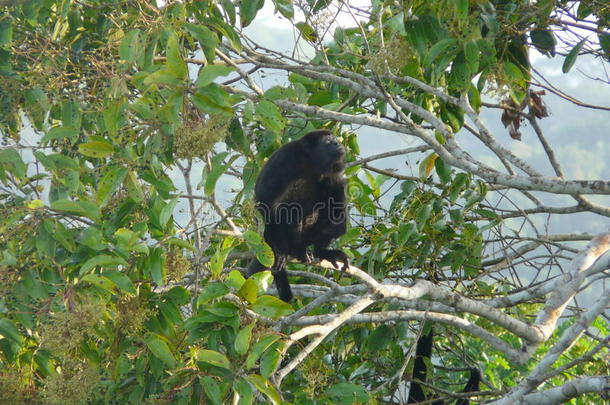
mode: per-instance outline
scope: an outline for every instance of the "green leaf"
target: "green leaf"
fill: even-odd
[[[296,26],[300,33],[302,37],[306,40],[310,42],[317,42],[317,34],[315,30],[308,24],[304,22],[297,22]]]
[[[168,69],[160,69],[150,74],[144,79],[143,83],[147,86],[154,84],[160,84],[164,85],[173,86],[177,85],[181,81],[174,75],[176,74]]]
[[[291,0],[273,0],[273,2],[277,11],[279,11],[282,15],[288,19],[292,19],[294,16],[294,12],[293,5]]]
[[[471,84],[468,91],[468,97],[471,107],[477,112],[479,112],[482,105],[481,98],[480,94],[477,87]]]
[[[294,310],[293,307],[289,304],[273,296],[264,295],[258,298],[254,304],[252,305],[252,309],[257,313],[264,316],[274,319],[276,319],[282,316],[287,315],[295,311]]]
[[[208,62],[209,63],[213,63],[215,56],[215,50],[219,43],[218,36],[212,31],[208,28],[204,26],[190,23],[186,23],[188,24],[184,24],[184,28],[192,34],[196,38],[199,43]]]
[[[426,55],[423,61],[423,66],[427,67],[431,67],[432,63],[441,55],[448,55],[454,53],[457,49],[457,40],[451,38],[447,38],[438,42],[432,46]]]
[[[116,249],[125,257],[132,252],[148,254],[149,253],[149,249],[147,245],[140,242],[140,238],[138,234],[128,229],[124,228],[119,228],[114,234],[116,242]]]
[[[250,369],[254,367],[257,361],[263,353],[266,350],[273,344],[280,339],[280,336],[275,334],[270,334],[259,338],[257,342],[253,345],[251,350],[246,359],[245,364],[246,369]]]
[[[191,100],[195,106],[203,112],[223,114],[231,117],[235,114],[232,106],[235,101],[235,99],[222,89],[215,83],[213,83],[205,87],[199,89],[191,98]]]
[[[67,139],[72,140],[78,138],[78,132],[74,128],[70,127],[56,127],[49,130],[43,137],[40,142],[44,145],[48,144],[50,141],[58,139]]]
[[[221,163],[227,153],[226,152],[216,155],[212,160],[212,169],[207,176],[204,187],[204,191],[205,195],[212,195],[214,192],[216,184],[221,175],[225,172],[238,157],[240,155],[234,155],[230,157],[226,164]]]
[[[237,405],[251,405],[254,401],[254,393],[251,385],[247,381],[242,378],[234,380],[233,387],[234,391],[238,393],[240,397]]]
[[[119,128],[125,124],[125,111],[128,106],[123,98],[118,100],[114,100],[108,103],[106,109],[104,109],[103,114],[105,128],[111,136],[115,136],[118,132]],[[103,137],[101,140],[104,141]]]
[[[164,205],[159,214],[159,222],[162,226],[166,226],[172,217],[173,213],[174,213],[174,209],[178,201],[178,197],[174,197],[176,198],[171,199],[168,203]]]
[[[180,53],[180,48],[178,36],[175,32],[171,32],[167,41],[166,53],[167,57],[167,63],[168,69],[176,78],[180,79],[184,79],[187,77],[188,73],[187,67]]]
[[[366,341],[366,349],[371,355],[375,356],[382,350],[388,346],[395,338],[395,334],[393,328],[387,325],[383,324],[375,328],[368,337]]]
[[[274,263],[274,256],[273,252],[271,248],[263,239],[259,234],[251,230],[247,230],[243,235],[244,238],[249,249],[255,252],[256,257],[263,266],[267,267],[271,267]]]
[[[249,382],[253,385],[270,400],[273,405],[279,405],[282,403],[280,395],[270,382],[262,377],[257,375],[244,376],[245,380]]]
[[[43,129],[43,124],[46,117],[47,113],[51,108],[51,104],[48,97],[44,91],[37,87],[26,90],[24,94],[25,98],[25,106],[29,116],[36,129],[41,130]]]
[[[464,43],[464,54],[466,63],[468,67],[470,73],[474,75],[474,74],[478,73],[479,63],[479,56],[480,52],[476,41],[472,40]]]
[[[222,242],[220,249],[217,249],[210,260],[209,266],[213,277],[218,278],[222,272],[226,260],[229,253],[237,243],[236,240],[230,237],[226,237]]]
[[[133,111],[143,119],[149,119],[155,116],[150,106],[150,101],[148,98],[140,97],[129,105],[128,108]]]
[[[158,285],[164,285],[165,275],[165,267],[163,264],[162,257],[163,249],[155,247],[151,249],[150,253],[146,260],[145,268],[148,273],[151,277],[154,282]]]
[[[228,39],[231,45],[237,53],[241,53],[242,49],[240,37],[235,29],[233,25],[230,25],[221,20],[215,20],[214,24],[211,24]]]
[[[12,41],[13,33],[12,24],[12,20],[9,18],[3,18],[0,22],[0,48],[8,44]]]
[[[284,99],[297,100],[298,98],[297,92],[293,88],[280,86],[274,86],[265,91],[264,97],[269,100],[282,100]]]
[[[168,176],[163,173],[154,173],[151,169],[140,174],[140,178],[154,186],[160,194],[165,195],[170,192],[175,190],[172,180]]]
[[[138,29],[133,29],[126,34],[121,41],[119,48],[119,57],[123,60],[130,62],[134,62],[138,57],[141,50],[141,45],[139,40],[140,30]]]
[[[130,198],[137,203],[139,203],[143,201],[145,197],[143,192],[142,187],[138,181],[136,173],[133,171],[129,171],[124,181],[124,184],[127,190],[127,192]]]
[[[465,22],[468,16],[469,6],[469,0],[457,0],[456,5],[457,11],[457,15],[458,19]]]
[[[209,364],[214,366],[223,368],[227,369],[231,369],[231,364],[228,358],[223,354],[213,350],[203,349],[198,350],[196,355],[197,361]]]
[[[255,17],[257,13],[262,7],[264,3],[264,0],[242,0],[240,4],[240,13],[241,27],[244,28],[248,26],[252,22]]]
[[[256,323],[252,322],[240,330],[236,335],[234,344],[235,352],[240,355],[244,355],[249,349],[252,336],[252,331]]]
[[[3,177],[2,169],[6,170],[14,175],[17,179],[25,179],[27,172],[27,167],[23,161],[19,153],[13,148],[8,148],[0,150],[0,179]]]
[[[130,278],[125,274],[118,271],[103,271],[102,276],[110,280],[121,290],[126,293],[134,295],[136,294],[136,290]]]
[[[330,4],[331,4],[332,0],[316,0],[314,5],[312,9],[313,14],[317,14],[320,11],[327,8]]]
[[[417,209],[416,214],[416,222],[419,229],[420,230],[422,230],[427,223],[431,215],[432,211],[432,203],[428,203],[424,205],[423,205]]]
[[[592,7],[595,3],[584,1],[582,1],[578,3],[578,8],[576,14],[577,19],[582,20],[586,19],[593,11]]]
[[[81,281],[88,282],[110,292],[114,292],[114,289],[116,286],[112,281],[104,277],[97,274],[85,274],[81,279]]]
[[[445,163],[443,159],[439,158],[434,161],[437,174],[442,183],[445,184],[449,183],[451,180],[451,167],[447,164]]]
[[[176,360],[169,347],[165,340],[160,336],[155,334],[151,334],[145,341],[147,346],[153,355],[163,362],[164,364],[170,368],[175,368]]]
[[[98,185],[96,197],[96,200],[99,205],[103,207],[111,196],[118,188],[123,182],[128,172],[128,169],[121,166],[112,166],[107,169],[105,174],[102,178]]]
[[[80,216],[84,216],[97,221],[101,218],[101,213],[100,208],[96,205],[92,203],[85,201],[75,201],[64,199],[58,200],[52,202],[50,208],[57,211],[62,211],[66,212]]]
[[[550,30],[544,29],[535,29],[530,32],[530,37],[534,46],[538,49],[541,53],[554,55],[555,52],[556,40],[553,34]]]
[[[225,280],[225,284],[230,287],[239,290],[244,283],[245,283],[245,279],[243,275],[239,271],[235,270],[231,270],[233,271],[230,271]]]
[[[80,105],[77,101],[71,100],[67,100],[62,104],[61,117],[63,127],[72,128],[78,133],[81,127],[82,123],[82,113]]]
[[[230,292],[230,289],[224,284],[220,282],[214,281],[206,284],[197,299],[197,306],[210,302],[212,299],[220,297],[225,295]]]
[[[79,275],[81,276],[90,272],[93,268],[97,267],[108,268],[114,268],[120,265],[126,266],[129,264],[122,258],[117,256],[113,256],[102,254],[103,255],[98,255],[86,261],[81,267],[79,271]]]
[[[264,100],[255,105],[255,116],[266,128],[275,133],[279,135],[284,128],[285,124],[284,119],[279,109],[276,105],[269,101]]]
[[[273,281],[273,276],[271,271],[265,270],[267,271],[262,271],[250,276],[248,279],[254,281],[257,286],[258,290],[258,294],[264,294]]]
[[[275,370],[280,363],[282,359],[280,347],[282,346],[282,342],[276,342],[267,350],[263,354],[261,358],[260,365],[260,371],[261,375],[265,378],[269,378]]]
[[[588,39],[585,38],[579,42],[576,46],[574,46],[566,56],[563,63],[562,68],[563,73],[568,73],[573,66],[577,58],[579,53]]]
[[[216,381],[216,380],[209,376],[205,376],[201,378],[201,384],[203,387],[207,397],[209,398],[212,404],[217,405],[222,405],[222,396],[220,387]]]
[[[78,148],[79,153],[88,157],[97,158],[102,158],[106,157],[110,155],[114,152],[114,146],[107,142],[96,141],[93,141],[80,144]]]
[[[464,173],[457,173],[451,185],[450,201],[452,204],[456,202],[461,193],[464,189],[469,183],[469,178],[468,174]]]
[[[339,383],[332,386],[325,391],[323,395],[331,400],[335,404],[343,405],[361,403],[368,403],[369,397],[366,390],[362,386],[350,383]]]
[[[258,287],[255,281],[249,278],[245,281],[237,292],[236,295],[246,300],[251,304],[256,302],[258,294]]]
[[[23,338],[16,327],[13,322],[8,319],[0,319],[0,335],[6,338],[11,340],[19,345],[23,345]]]
[[[222,76],[226,76],[230,74],[236,70],[232,66],[218,65],[208,65],[200,69],[195,85],[198,87],[204,87],[212,83],[217,78]]]
[[[517,66],[511,62],[505,60],[504,65],[504,70],[507,75],[518,84],[524,84],[526,80],[525,76],[523,74],[522,70]]]

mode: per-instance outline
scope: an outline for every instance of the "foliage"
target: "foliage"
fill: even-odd
[[[355,162],[360,152],[356,135],[338,123],[285,110],[278,101],[290,101],[355,116],[367,113],[388,118],[396,107],[365,92],[301,72],[291,72],[285,85],[269,88],[254,101],[232,79],[246,81],[227,54],[249,56],[242,51],[247,42],[240,29],[254,22],[263,0],[167,2],[162,8],[143,0],[35,0],[0,3],[0,130],[4,139],[0,159],[0,404],[133,404],[262,403],[341,404],[372,403],[405,388],[399,371],[413,367],[408,353],[414,341],[413,322],[399,321],[350,325],[338,329],[278,386],[273,377],[277,369],[299,353],[299,347],[287,347],[287,334],[296,327],[281,325],[281,319],[313,301],[304,295],[291,305],[265,293],[272,276],[264,272],[246,281],[239,271],[254,253],[263,263],[271,263],[270,250],[256,233],[251,200],[254,180],[266,158],[280,145],[324,125],[332,127],[348,150],[348,160]],[[431,114],[442,122],[448,133],[435,132],[440,145],[465,125],[464,111],[437,95],[400,79],[406,75],[455,96],[466,94],[476,111],[481,107],[481,94],[510,98],[519,106],[528,96],[531,69],[527,50],[533,47],[546,54],[565,56],[564,72],[568,72],[582,52],[610,58],[609,12],[603,2],[499,1],[403,1],[401,10],[392,2],[373,1],[370,15],[358,28],[337,28],[326,43],[313,20],[301,21],[292,1],[272,0],[276,11],[294,23],[303,38],[321,46],[312,61],[363,75],[376,75],[388,92],[407,98],[419,112],[401,111],[418,124]],[[418,178],[399,180],[400,189],[386,205],[382,197],[390,176],[373,172],[358,164],[347,169],[353,225],[339,242],[355,263],[377,280],[422,278],[451,283],[456,292],[485,299],[515,286],[480,278],[485,233],[501,223],[500,215],[482,205],[490,186],[471,173],[455,169],[436,152],[429,152],[420,162]],[[522,371],[480,341],[446,326],[437,344],[447,368],[432,377],[433,384],[456,391],[465,379],[464,363],[481,367],[488,382],[499,389],[516,384]],[[594,18],[600,28],[597,40],[583,40],[560,47],[554,31],[559,11],[574,6],[579,19]],[[304,12],[323,16],[332,2],[308,1]],[[350,305],[339,301],[317,308],[314,315],[339,313]],[[588,374],[607,373],[607,363],[582,363]],[[562,362],[587,350],[589,340],[580,341]],[[378,301],[372,311],[400,309],[391,301]],[[218,193],[230,195],[230,206],[223,208],[216,202]],[[349,285],[354,280],[338,275],[338,285]],[[200,210],[194,206],[199,200],[209,205]],[[197,177],[193,191],[190,173]],[[175,177],[186,172],[184,183]],[[519,317],[526,321],[527,307]]]

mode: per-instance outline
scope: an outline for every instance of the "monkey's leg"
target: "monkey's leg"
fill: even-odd
[[[274,276],[274,280],[280,299],[286,302],[290,302],[293,297],[288,278],[285,268],[286,257],[282,255],[276,255],[276,261],[274,264],[272,271]]]

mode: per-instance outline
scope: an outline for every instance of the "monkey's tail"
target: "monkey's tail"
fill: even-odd
[[[288,279],[288,278],[283,261],[282,261],[277,269],[272,269],[275,285],[278,291],[278,294],[281,299],[286,302],[290,302],[292,300],[293,296]],[[255,258],[249,264],[247,272],[248,272],[247,276],[249,277],[256,273],[269,269],[263,265]]]
[[[430,362],[432,350],[434,333],[432,327],[431,327],[420,336],[416,344],[416,350],[412,376],[416,380],[426,382],[428,373],[427,366]],[[416,381],[412,381],[410,387],[407,404],[422,402],[427,399],[422,386]]]

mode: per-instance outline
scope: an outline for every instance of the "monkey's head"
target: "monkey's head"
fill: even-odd
[[[329,130],[316,130],[307,134],[300,140],[305,144],[310,164],[318,174],[333,174],[342,172],[345,166],[344,160],[345,150],[343,146],[337,140]]]

